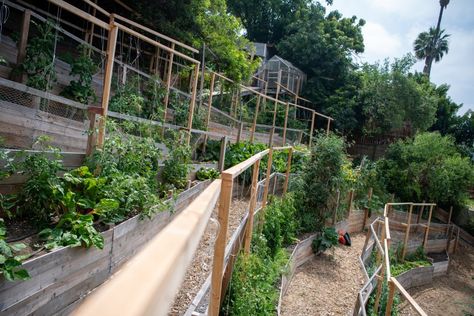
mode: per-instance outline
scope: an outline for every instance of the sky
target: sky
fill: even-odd
[[[366,23],[363,29],[365,52],[360,55],[360,61],[371,62],[381,61],[388,57],[393,58],[402,56],[409,52],[413,52],[413,43],[419,33],[428,30],[430,26],[436,26],[440,8],[438,0],[334,0],[334,4],[327,9],[332,10],[339,10],[345,17],[356,16],[364,19]],[[474,0],[451,0],[448,6],[444,11],[441,26],[450,35],[449,42],[449,53],[438,63],[433,63],[431,74],[431,81],[438,85],[445,83],[450,86],[449,94],[454,102],[464,104],[457,114],[463,115],[468,109],[474,110]],[[418,71],[422,71],[424,63],[420,60],[413,68]]]

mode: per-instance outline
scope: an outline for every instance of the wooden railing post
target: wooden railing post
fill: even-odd
[[[240,120],[238,131],[236,142],[238,143],[241,142],[242,135],[243,129],[243,124],[245,124],[241,121]]]
[[[387,301],[386,308],[385,316],[391,316],[391,312],[393,304],[395,293],[395,289],[396,291],[395,285],[391,278],[388,282],[388,297]]]
[[[254,135],[256,131],[257,118],[258,118],[260,102],[261,102],[261,96],[259,95],[258,94],[257,98],[255,111],[253,123],[250,136],[250,143],[253,143],[254,139]]]
[[[327,135],[329,135],[330,129],[331,119],[328,119],[327,126],[327,130],[326,131]]]
[[[247,255],[250,253],[250,247],[252,236],[253,231],[254,215],[256,207],[257,195],[258,191],[257,189],[260,161],[262,160],[258,159],[255,163],[253,167],[252,175],[251,194],[249,210],[249,216],[247,228],[244,243],[244,250]]]
[[[405,258],[405,256],[407,252],[409,235],[410,234],[411,222],[412,215],[413,209],[413,204],[411,204],[409,208],[409,210],[407,224],[406,228],[404,241],[402,253],[402,262]]]
[[[189,145],[190,143],[191,137],[191,133],[193,120],[195,103],[196,102],[197,88],[199,72],[199,63],[195,64],[194,74],[194,78],[193,82],[192,89],[190,104],[189,109],[188,118],[187,133],[188,131],[186,144]]]
[[[164,103],[164,107],[163,122],[166,123],[167,110],[168,108],[170,92],[171,84],[171,79],[172,71],[174,60],[174,55],[175,43],[171,43],[171,47],[172,51],[169,54],[169,59],[166,76],[166,90],[163,103]],[[163,129],[163,136],[164,134],[164,127]],[[157,57],[158,59],[158,54]]]
[[[114,62],[115,53],[118,31],[118,27],[114,23],[113,17],[110,17],[109,30],[107,44],[107,60],[104,77],[104,81],[102,99],[102,116],[99,122],[99,128],[97,144],[98,148],[102,148],[104,143],[105,137],[106,120],[107,116],[108,106],[110,98],[110,94]]]
[[[288,156],[287,167],[285,176],[285,180],[283,188],[283,195],[285,195],[287,193],[289,180],[291,169],[292,162],[293,148],[289,148]]]
[[[315,119],[316,114],[314,110],[312,113],[311,128],[310,127],[309,142],[308,146],[311,150],[312,145],[313,135],[314,131]]]
[[[222,173],[221,178],[222,179],[221,190],[218,213],[219,229],[214,249],[214,255],[211,282],[210,298],[209,311],[209,315],[214,316],[219,316],[221,299],[222,281],[224,265],[224,261],[226,242],[228,227],[228,221],[232,195],[233,183],[232,174]]]
[[[206,125],[206,129],[209,130],[209,124],[211,115],[213,98],[214,88],[215,80],[215,76],[216,76],[214,72],[211,73],[210,92],[208,100],[208,110],[205,123]],[[208,136],[209,135],[205,134],[203,148],[203,153],[205,153],[207,144]]]
[[[433,212],[434,205],[431,205],[429,211],[429,213],[427,225],[425,232],[425,234],[423,244],[423,248],[426,253],[429,232],[432,215],[432,210]]]
[[[225,157],[227,142],[227,136],[223,136],[221,139],[220,155],[219,156],[218,168],[219,172],[223,172],[223,171],[225,167]]]
[[[261,221],[259,222],[263,223],[264,214],[264,210],[266,206],[268,197],[269,188],[270,182],[270,178],[272,166],[273,153],[273,149],[274,148],[270,147],[268,157],[266,175],[264,190],[262,202],[262,210]]]
[[[17,45],[18,50],[16,63],[18,67],[20,65],[23,63],[26,56],[26,51],[28,39],[29,32],[29,28],[31,17],[31,10],[25,10],[22,18],[21,27],[20,38]],[[20,71],[18,74],[13,74],[12,77],[13,81],[23,82],[23,75]]]
[[[282,146],[285,146],[286,142],[286,138],[287,126],[288,120],[289,106],[289,102],[287,102],[286,105],[285,113],[284,124],[283,137]]]
[[[367,205],[364,209],[364,218],[362,230],[364,230],[366,226],[369,215],[369,209],[370,211],[369,205],[370,205],[373,193],[373,189],[371,186],[368,191],[367,200]]]

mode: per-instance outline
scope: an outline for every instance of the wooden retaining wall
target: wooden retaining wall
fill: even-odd
[[[104,237],[104,249],[60,248],[51,252],[25,262],[24,266],[31,275],[31,279],[26,281],[8,282],[2,279],[0,283],[0,315],[44,315],[67,314],[93,289],[105,281],[128,259],[134,255],[144,244],[154,236],[165,226],[198,195],[209,185],[210,181],[204,181],[179,195],[174,205],[172,212],[168,211],[160,213],[150,220],[141,220],[136,216],[102,233]]]
[[[405,272],[400,275],[396,277],[397,281],[403,286],[405,290],[415,287],[431,284],[433,280],[433,276],[434,268],[433,266],[429,266],[425,267],[418,267]]]

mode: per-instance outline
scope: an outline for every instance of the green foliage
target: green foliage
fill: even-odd
[[[206,161],[204,162],[211,161],[218,161],[220,157],[221,140],[209,140],[208,139],[205,153],[203,152],[201,147],[198,147],[197,152],[197,156],[198,154],[199,161]]]
[[[472,186],[474,177],[474,169],[469,159],[462,156],[458,153],[452,137],[442,136],[438,133],[421,133],[414,138],[392,144],[386,154],[386,158],[378,162],[378,173],[387,186],[388,191],[395,193],[401,200],[419,202],[424,200],[435,202],[445,207],[462,205],[466,198],[467,189]]]
[[[200,168],[196,173],[196,178],[201,181],[203,181],[209,179],[215,179],[219,178],[220,174],[218,170],[214,168],[210,168],[202,167],[204,168]]]
[[[265,222],[263,228],[262,233],[267,242],[267,246],[269,249],[269,253],[273,258],[282,247],[287,246],[295,241],[297,226],[297,222],[295,217],[296,209],[294,205],[294,198],[292,194],[287,194],[284,198],[272,197],[270,202],[265,211]]]
[[[188,176],[189,170],[190,172],[191,156],[192,152],[190,146],[186,145],[180,136],[176,134],[174,141],[168,145],[170,151],[166,161],[164,162],[164,166],[162,172],[162,179],[165,184],[169,184],[178,189],[183,189],[186,187]]]
[[[312,149],[311,156],[305,167],[300,180],[293,183],[292,189],[296,194],[295,200],[298,201],[297,214],[300,224],[302,232],[319,231],[325,226],[325,221],[332,214],[330,198],[335,195],[337,190],[343,181],[343,166],[346,161],[345,146],[344,140],[337,136],[331,134],[330,136],[321,135],[316,138],[315,143]]]
[[[82,246],[87,248],[94,246],[103,250],[104,242],[103,236],[93,227],[93,215],[82,215],[72,211],[62,216],[55,228],[51,229],[48,228],[41,231],[39,234],[40,239],[45,240],[45,248],[50,250],[61,246],[70,247],[78,247]]]
[[[88,48],[85,46],[79,46],[80,56],[74,59],[71,66],[70,76],[78,76],[78,80],[72,80],[69,85],[62,91],[61,95],[84,104],[89,104],[97,101],[97,97],[93,88],[92,87],[92,78],[98,68],[88,54]]]
[[[59,41],[60,38],[57,34],[53,33],[53,22],[49,21],[39,24],[33,21],[31,22],[37,30],[37,35],[28,41],[25,60],[21,66],[21,70],[27,75],[27,80],[26,84],[31,87],[41,90],[46,91],[51,89],[52,85],[56,80],[56,75],[54,61],[54,57],[55,41]]]
[[[181,100],[176,98],[172,99],[173,107],[175,112],[174,115],[175,124],[179,126],[187,126],[188,122],[189,110],[189,100]],[[205,112],[201,110],[201,111],[197,112],[196,109],[194,110],[192,128],[202,130],[207,130],[205,123]]]
[[[43,149],[36,153],[27,155],[26,153],[20,152],[17,158],[22,159],[14,168],[16,172],[28,176],[24,184],[21,191],[16,197],[11,197],[16,201],[10,206],[10,211],[13,211],[13,216],[17,216],[28,217],[38,224],[43,224],[48,223],[56,216],[61,215],[60,199],[58,189],[60,186],[60,178],[57,172],[63,170],[61,156],[58,149],[47,145],[49,139],[46,137],[39,137],[36,143]]]
[[[249,256],[239,256],[233,272],[230,289],[226,299],[227,304],[224,303],[224,315],[237,315],[241,316],[254,315],[274,315],[275,313],[279,295],[277,284],[289,257],[283,249],[279,249],[273,259],[262,257],[258,254],[251,253]]]
[[[21,268],[21,262],[24,258],[24,256],[15,256],[16,252],[20,251],[26,247],[24,244],[20,243],[12,244],[8,244],[6,241],[6,234],[7,234],[5,225],[4,220],[0,217],[0,275],[3,275],[5,279],[9,281],[22,280],[26,280],[30,278],[29,274],[26,270]]]
[[[317,254],[318,253],[323,252],[328,249],[338,244],[338,234],[334,228],[332,227],[327,227],[322,229],[321,235],[315,238],[312,243],[312,248],[313,252]]]
[[[137,116],[142,117],[140,116],[147,117],[143,113],[144,103],[145,105],[145,100],[141,93],[140,82],[140,78],[137,76],[129,77],[126,83],[117,87],[115,94],[110,100],[109,105],[109,110],[130,115]]]
[[[237,142],[239,143],[230,144],[227,146],[225,158],[225,169],[229,168],[238,164],[239,163],[244,161],[256,154],[266,149],[266,145],[259,143],[241,142]],[[262,166],[259,168],[262,169]]]

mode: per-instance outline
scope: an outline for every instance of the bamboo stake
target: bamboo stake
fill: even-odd
[[[256,131],[257,118],[258,118],[260,102],[261,102],[261,97],[259,94],[257,97],[256,106],[253,123],[251,132],[250,137],[250,143],[253,143],[254,139],[254,135]],[[267,84],[266,82],[265,85]]]
[[[251,194],[249,210],[249,217],[248,222],[247,229],[244,242],[244,250],[247,255],[250,253],[250,247],[252,236],[253,231],[254,215],[256,207],[257,193],[257,189],[259,170],[260,163],[260,159],[255,162],[253,167],[251,191]]]
[[[199,72],[199,64],[195,64],[194,75],[194,79],[192,89],[192,93],[190,103],[188,118],[188,122],[187,131],[187,133],[188,131],[186,144],[189,145],[190,143],[191,137],[191,133],[193,120],[195,101],[196,101],[197,87]]]
[[[312,113],[311,129],[310,127],[309,143],[308,146],[311,150],[312,144],[313,136],[315,121],[315,116],[316,114],[314,110]]]
[[[287,125],[288,119],[289,107],[289,103],[288,101],[286,105],[285,116],[284,122],[283,139],[282,146],[285,146],[286,142],[286,137]]]
[[[211,281],[211,286],[209,310],[209,314],[212,316],[218,316],[220,307],[224,261],[226,242],[228,227],[229,212],[231,203],[233,183],[232,175],[230,174],[222,173],[221,178],[222,180],[218,214],[219,228],[214,250],[214,257]]]
[[[410,205],[409,210],[408,218],[405,235],[404,242],[404,244],[402,254],[402,261],[405,259],[406,251],[407,253],[408,241],[411,226],[411,222],[413,207],[413,205]]]
[[[290,148],[288,154],[287,168],[286,172],[284,185],[283,188],[283,196],[286,194],[288,187],[289,180],[291,169],[292,162],[293,148]]]
[[[112,80],[114,59],[118,32],[118,27],[115,25],[113,17],[109,20],[109,30],[107,44],[107,60],[104,77],[104,81],[102,99],[102,116],[99,122],[99,130],[97,144],[98,148],[102,148],[104,143],[105,137],[105,125],[107,116],[108,106],[110,98],[110,93]]]
[[[171,78],[174,59],[174,53],[175,45],[173,42],[171,45],[172,52],[171,50],[167,69],[166,80],[166,90],[163,103],[164,103],[164,113],[163,122],[166,122],[167,108],[168,108],[170,91],[171,85]],[[163,134],[164,132],[164,127],[163,129]]]
[[[425,232],[424,240],[423,243],[423,247],[425,251],[426,251],[428,239],[429,232],[431,220],[433,208],[434,208],[434,205],[431,205],[429,211],[428,221],[427,226]]]

